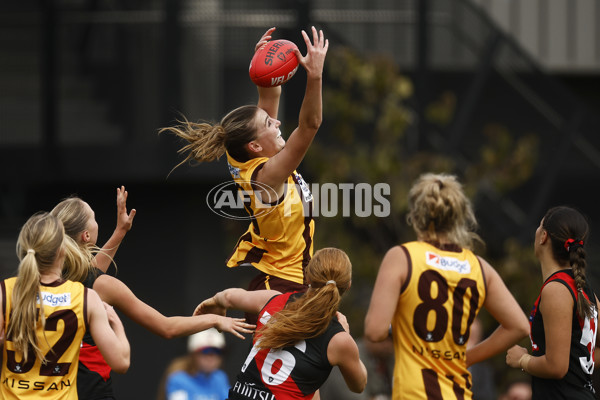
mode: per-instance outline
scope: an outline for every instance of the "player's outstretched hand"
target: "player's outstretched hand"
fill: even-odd
[[[309,36],[303,29],[302,31],[302,35],[306,44],[307,50],[307,55],[304,57],[298,49],[294,50],[299,62],[304,68],[306,71],[308,78],[321,78],[323,70],[326,55],[329,45],[328,39],[325,38],[322,30],[317,31],[313,25],[312,30],[313,42],[311,43]]]
[[[193,313],[194,316],[198,315],[209,314],[214,314],[224,316],[226,316],[226,308],[220,306],[215,302],[214,297],[205,300],[198,305],[195,309]]]
[[[246,323],[244,318],[235,318],[219,316],[216,327],[220,331],[224,331],[229,332],[242,339],[246,338],[240,333],[253,333],[256,325]]]
[[[117,230],[122,230],[124,233],[129,231],[132,228],[133,220],[136,214],[136,210],[132,209],[128,214],[126,204],[128,193],[123,185],[119,188],[117,188]]]
[[[264,45],[271,40],[272,36],[271,36],[274,31],[277,28],[273,27],[267,30],[260,39],[255,46],[255,52],[257,51]]]

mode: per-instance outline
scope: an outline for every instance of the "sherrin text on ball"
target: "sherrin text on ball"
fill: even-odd
[[[264,87],[271,87],[278,86],[286,82],[293,77],[298,68],[299,63],[294,50],[298,48],[293,42],[283,39],[279,39],[268,42],[256,51],[251,61],[249,69],[249,74],[251,79],[256,85]]]

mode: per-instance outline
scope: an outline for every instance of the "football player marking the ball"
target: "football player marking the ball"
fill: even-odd
[[[248,230],[239,240],[232,255],[227,262],[228,267],[253,266],[261,272],[249,285],[249,290],[274,289],[284,292],[306,290],[304,270],[310,260],[313,250],[314,221],[312,217],[312,196],[306,184],[296,170],[306,153],[322,122],[322,72],[329,43],[321,32],[312,27],[312,44],[306,32],[302,31],[308,53],[304,57],[297,48],[292,51],[306,72],[307,78],[305,93],[299,114],[298,125],[286,142],[282,137],[277,117],[282,85],[271,87],[257,86],[259,97],[257,105],[246,105],[229,112],[218,124],[183,122],[180,126],[164,128],[159,131],[175,134],[189,142],[178,151],[188,155],[178,166],[188,161],[211,162],[226,153],[231,175],[245,197],[251,200],[246,206],[251,220]],[[256,45],[255,52],[268,45],[275,28],[271,28],[264,34]]]

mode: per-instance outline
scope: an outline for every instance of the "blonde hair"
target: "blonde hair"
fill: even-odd
[[[277,349],[293,345],[298,341],[316,337],[324,333],[330,322],[337,312],[341,297],[349,288],[351,283],[352,265],[346,253],[336,248],[325,248],[316,252],[306,268],[306,277],[310,284],[308,291],[295,300],[289,303],[281,310],[273,315],[267,323],[257,331],[258,342],[257,347],[264,349],[268,348]]]
[[[41,212],[33,215],[23,226],[20,232],[16,248],[17,255],[20,261],[17,277],[12,296],[12,308],[6,311],[11,313],[7,332],[7,337],[11,338],[15,350],[23,355],[23,363],[27,362],[29,348],[33,349],[35,356],[45,362],[45,356],[38,345],[38,339],[36,335],[36,329],[40,323],[45,327],[45,317],[43,307],[39,307],[39,317],[36,304],[41,297],[40,288],[40,282],[41,274],[50,269],[63,248],[65,234],[61,222],[55,217],[46,212]]]
[[[63,277],[68,280],[83,282],[90,273],[95,273],[94,266],[94,255],[100,251],[97,246],[89,245],[82,242],[79,237],[82,232],[86,230],[90,216],[85,207],[84,201],[76,196],[73,196],[65,199],[55,206],[51,213],[62,222],[66,234],[65,247],[66,253]]]
[[[440,244],[440,236],[451,243],[472,250],[475,242],[484,243],[475,231],[478,225],[472,208],[472,204],[463,191],[462,186],[454,175],[427,173],[419,177],[409,192],[408,200],[409,204],[409,212],[407,216],[407,223],[413,227],[419,239],[435,244]]]
[[[187,162],[194,161],[198,163],[213,161],[220,158],[227,151],[231,157],[240,162],[248,161],[250,157],[245,145],[256,138],[257,125],[254,119],[259,108],[255,105],[247,105],[235,109],[230,112],[217,124],[212,124],[207,122],[197,123],[188,121],[185,117],[178,121],[178,126],[161,128],[158,134],[170,133],[189,142],[177,151],[181,153],[187,153],[185,159],[175,166],[174,169]]]

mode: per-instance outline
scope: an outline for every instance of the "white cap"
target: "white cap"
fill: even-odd
[[[202,349],[211,347],[221,349],[225,348],[225,339],[224,335],[214,328],[212,328],[199,332],[189,336],[188,341],[188,352],[195,352]]]

